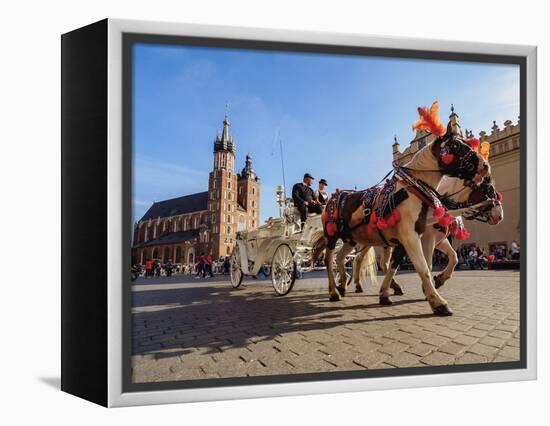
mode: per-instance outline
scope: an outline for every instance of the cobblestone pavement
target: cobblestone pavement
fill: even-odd
[[[322,272],[310,273],[306,279],[297,280],[291,294],[277,298],[269,281],[246,279],[240,289],[232,289],[225,276],[203,281],[183,277],[161,278],[150,280],[139,279],[133,287],[133,350],[132,369],[134,382],[142,382],[320,372],[513,361],[519,360],[519,273],[512,271],[460,271],[440,290],[454,311],[453,317],[434,317],[424,299],[417,274],[405,273],[396,276],[406,292],[404,296],[393,296],[394,306],[378,306],[377,290],[370,284],[365,285],[366,293],[360,294],[351,293],[340,302],[329,302],[326,290],[326,280]]]

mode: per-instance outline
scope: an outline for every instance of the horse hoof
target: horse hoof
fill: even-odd
[[[338,293],[343,297],[344,297],[346,293],[346,289],[340,286],[337,286]]]
[[[355,290],[355,293],[362,293],[365,291],[361,288],[363,287],[357,286]]]
[[[379,300],[379,304],[382,305],[388,306],[393,304],[389,296],[380,296]]]
[[[331,302],[340,301],[341,297],[339,293],[337,292],[333,292],[335,293],[331,293],[329,299]]]
[[[434,308],[433,307],[433,311],[436,316],[451,316],[453,315],[453,311],[447,306],[449,305],[440,305]]]
[[[442,282],[439,275],[433,277],[435,285],[436,290],[444,285],[444,282]]]
[[[393,280],[390,286],[394,291],[394,295],[399,296],[405,295],[402,289],[398,283],[394,281]]]

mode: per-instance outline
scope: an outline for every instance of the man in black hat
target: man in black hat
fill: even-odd
[[[304,173],[303,182],[294,184],[292,191],[292,197],[295,207],[299,208],[301,219],[301,225],[303,229],[308,212],[321,214],[322,210],[322,206],[316,198],[312,189],[311,186],[314,177],[308,173]]]
[[[317,191],[315,191],[314,195],[321,205],[324,206],[327,204],[328,200],[328,195],[325,189],[328,185],[327,181],[323,178],[319,180],[319,187]]]

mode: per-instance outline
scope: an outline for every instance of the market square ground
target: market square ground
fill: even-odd
[[[405,291],[405,296],[393,297],[394,306],[378,306],[377,289],[368,283],[363,294],[350,293],[339,303],[328,302],[326,275],[321,271],[308,274],[296,283],[291,293],[283,297],[276,297],[269,280],[246,279],[238,290],[232,288],[226,275],[200,281],[188,276],[137,280],[132,287],[132,376],[134,383],[304,373],[516,361],[520,358],[519,271],[460,271],[440,290],[455,312],[451,317],[433,317],[422,293],[417,273],[403,273],[397,276]]]

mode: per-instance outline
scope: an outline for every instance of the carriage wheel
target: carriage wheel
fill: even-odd
[[[236,245],[231,256],[230,263],[230,275],[231,283],[233,288],[237,288],[241,285],[243,278],[243,274],[240,263],[240,255],[238,245]]]
[[[288,294],[291,290],[295,282],[297,265],[294,259],[293,253],[288,245],[283,244],[278,247],[277,248],[274,254],[272,262],[272,281],[273,287],[276,293],[281,296]]]

